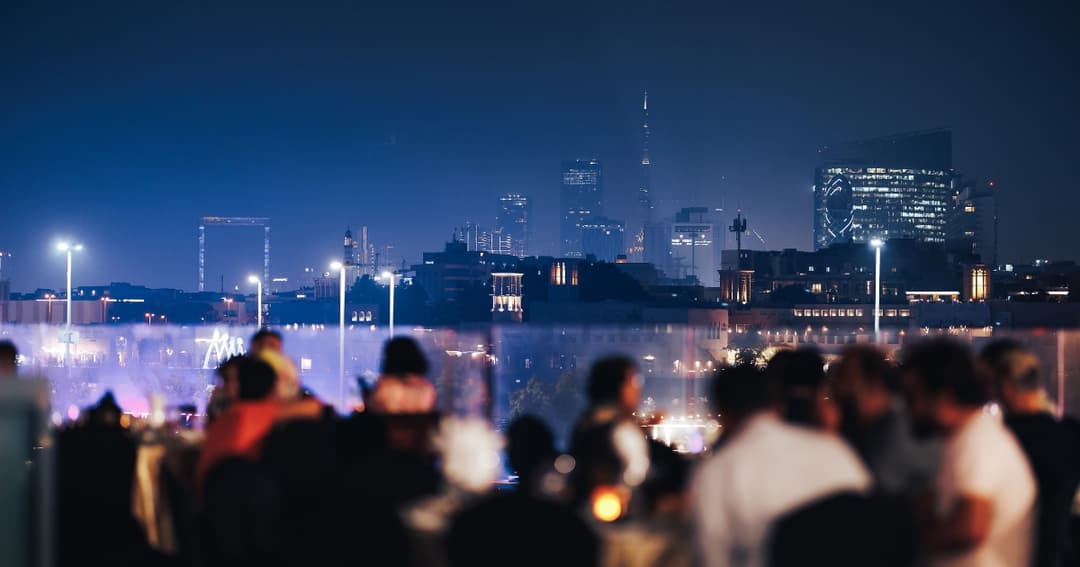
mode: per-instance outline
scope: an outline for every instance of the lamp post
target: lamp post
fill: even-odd
[[[147,323],[148,327],[152,325],[152,321],[155,314],[151,313],[144,313],[144,317],[147,319]]]
[[[881,251],[884,245],[884,241],[878,238],[870,240],[870,244],[875,250],[875,279],[874,302],[874,331],[875,343],[880,344],[881,340],[880,327],[880,317],[881,313],[880,309],[881,289]]]
[[[389,280],[389,332],[390,338],[394,336],[395,304],[395,274],[391,271],[382,271],[382,277]]]
[[[346,289],[346,266],[341,262],[334,262],[330,265],[332,270],[338,270],[340,275],[339,304],[339,406],[345,411],[345,331],[346,301],[345,295]]]
[[[66,285],[67,289],[66,304],[66,327],[69,332],[70,330],[72,315],[72,257],[74,251],[81,251],[83,248],[82,244],[71,244],[67,242],[62,242],[57,245],[59,250],[66,253]]]
[[[257,284],[257,328],[260,329],[263,327],[262,318],[263,311],[262,310],[262,297],[263,293],[262,288],[262,281],[258,276],[250,275],[248,279],[249,283]]]

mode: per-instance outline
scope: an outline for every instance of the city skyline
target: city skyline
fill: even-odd
[[[77,273],[82,284],[122,281],[195,289],[195,226],[203,215],[265,216],[274,219],[274,267],[318,267],[339,256],[343,228],[366,226],[409,264],[448,240],[456,219],[490,215],[490,203],[502,193],[528,194],[534,201],[530,253],[558,253],[558,165],[562,160],[596,156],[604,163],[605,216],[632,221],[641,184],[643,91],[648,90],[649,189],[659,218],[689,205],[744,209],[771,248],[812,248],[812,172],[820,145],[943,126],[954,131],[954,168],[997,184],[1001,201],[999,256],[1004,263],[1035,258],[1078,259],[1067,215],[1079,205],[1067,167],[1076,151],[1078,77],[1067,71],[1080,63],[1075,6],[1065,4],[1015,14],[1004,5],[883,7],[837,2],[832,10],[795,5],[776,22],[764,8],[630,5],[617,13],[590,5],[566,21],[561,3],[531,9],[527,24],[515,24],[478,4],[455,11],[433,5],[402,38],[379,31],[380,24],[413,17],[400,8],[381,7],[366,17],[337,5],[293,15],[285,4],[218,6],[205,13],[186,6],[150,7],[121,2],[96,7],[12,4],[0,9],[9,53],[1,62],[12,87],[0,93],[10,119],[0,139],[8,150],[0,160],[0,186],[7,201],[0,219],[0,249],[14,290],[58,286],[63,268],[50,252],[57,238],[75,237],[87,244]],[[882,27],[911,34],[904,47],[876,42]],[[818,35],[832,25],[845,29],[843,45]],[[257,236],[250,264],[246,269],[261,273]],[[879,21],[873,33],[860,22]]]

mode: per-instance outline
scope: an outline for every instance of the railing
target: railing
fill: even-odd
[[[431,377],[439,390],[441,412],[488,416],[499,426],[520,412],[540,414],[563,436],[584,405],[584,386],[591,363],[607,354],[624,354],[638,361],[644,383],[642,413],[664,416],[667,423],[709,422],[706,379],[715,367],[731,363],[747,349],[764,359],[773,350],[808,343],[775,341],[776,331],[737,333],[706,327],[659,325],[635,326],[544,326],[512,324],[458,329],[398,329],[420,341],[432,364]],[[217,325],[191,326],[164,325],[98,326],[77,327],[69,338],[61,325],[0,326],[0,337],[14,341],[20,351],[20,373],[43,376],[50,380],[54,420],[66,418],[111,390],[126,412],[148,413],[151,395],[160,395],[171,408],[188,403],[204,409],[215,381],[214,368],[229,356],[245,352],[253,327]],[[360,380],[373,383],[377,377],[382,346],[388,337],[386,329],[355,325],[345,329],[345,373],[340,375],[337,326],[281,327],[286,353],[297,366],[302,384],[343,412],[361,402]],[[993,338],[1010,336],[1030,345],[1042,360],[1042,374],[1052,401],[1065,413],[1080,415],[1080,331],[986,333],[982,331],[952,333],[977,349]],[[925,333],[917,330],[889,335],[883,346],[891,353]],[[837,340],[810,342],[830,354],[866,337],[838,335]],[[656,434],[667,437],[686,427],[669,427]]]

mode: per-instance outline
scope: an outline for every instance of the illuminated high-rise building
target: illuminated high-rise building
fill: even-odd
[[[514,255],[520,258],[528,255],[529,225],[529,220],[531,216],[531,203],[527,196],[516,194],[506,194],[499,197],[497,207],[495,231],[498,235],[498,253]]]
[[[912,238],[927,242],[945,243],[946,237],[946,222],[950,211],[955,174],[952,170],[952,135],[948,130],[936,130],[871,139],[824,147],[819,150],[820,164],[816,171],[814,187],[814,244],[816,250],[844,242],[868,242],[873,239]]]
[[[561,171],[560,210],[561,217],[560,230],[560,254],[565,257],[583,257],[581,226],[586,218],[602,214],[602,171],[599,159],[562,161]]]

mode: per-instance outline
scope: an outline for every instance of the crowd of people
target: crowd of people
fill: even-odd
[[[563,452],[546,423],[534,416],[518,416],[505,431],[505,454],[517,481],[511,486],[457,482],[455,468],[486,462],[485,448],[438,441],[450,416],[439,416],[427,359],[415,340],[397,337],[386,343],[379,380],[364,395],[365,406],[345,418],[304,390],[276,332],[264,328],[254,336],[249,354],[231,359],[219,367],[219,383],[208,406],[204,439],[198,449],[162,469],[177,543],[174,554],[153,553],[129,513],[136,445],[111,395],[85,414],[80,424],[59,431],[59,564],[115,564],[235,565],[239,564],[490,565],[785,567],[790,565],[1052,567],[1078,564],[1073,506],[1080,480],[1080,422],[1054,415],[1044,390],[1038,358],[1020,342],[997,339],[974,356],[968,347],[944,338],[906,346],[893,361],[872,345],[851,346],[829,364],[817,351],[805,348],[779,352],[762,368],[746,364],[717,370],[708,397],[722,426],[719,440],[700,455],[682,455],[648,437],[639,414],[643,385],[634,359],[614,355],[595,362],[584,385],[589,402]],[[0,376],[14,374],[14,346],[0,343]],[[456,445],[465,457],[439,450]]]

